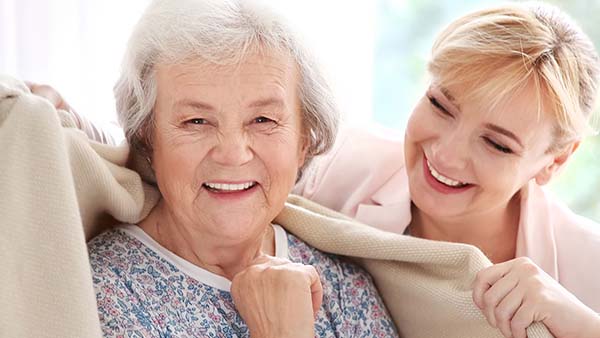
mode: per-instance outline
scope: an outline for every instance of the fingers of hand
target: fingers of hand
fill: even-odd
[[[499,307],[500,303],[509,295],[514,292],[513,297],[520,295],[514,290],[518,283],[518,277],[510,273],[493,284],[482,296],[484,306],[482,310],[491,326],[495,327],[499,327],[499,321],[510,320],[508,316],[512,314],[503,312],[504,308]]]
[[[48,85],[32,83],[33,82],[26,82],[26,84],[29,88],[32,93],[36,95],[44,98],[51,102],[52,105],[57,109],[61,109],[66,111],[70,111],[70,107],[64,100],[58,91],[52,87]]]
[[[482,270],[477,274],[475,279],[473,283],[473,299],[475,303],[480,309],[484,309],[485,306],[484,295],[494,284],[502,278],[510,271],[511,265],[507,262],[492,266]]]
[[[323,289],[321,281],[318,273],[314,267],[309,265],[305,265],[304,268],[306,272],[309,279],[311,293],[312,299],[313,312],[315,319],[322,304],[323,294]]]
[[[515,314],[523,304],[524,294],[523,290],[517,286],[509,294],[505,296],[494,310],[494,314],[497,326],[505,337],[511,337],[515,336],[513,335],[511,324]]]
[[[535,296],[546,286],[540,283],[540,270],[532,261],[526,258],[519,258],[508,262],[502,263],[481,271],[478,275],[474,283],[473,297],[474,301],[481,310],[491,326],[499,328],[504,336],[509,337],[523,336],[526,328],[535,320],[535,310],[540,304],[534,300],[539,298]]]
[[[252,288],[256,288],[260,286],[266,290],[296,290],[299,292],[305,292],[311,296],[312,305],[314,316],[318,311],[322,302],[323,290],[319,275],[313,266],[297,263],[293,263],[288,260],[269,256],[261,256],[253,260],[251,265],[233,278],[231,290],[234,299],[239,298],[241,292]]]
[[[512,319],[510,323],[512,337],[517,338],[527,338],[526,329],[530,325],[534,322],[535,316],[535,306],[531,303],[523,303],[516,312]]]
[[[231,289],[231,294],[234,299],[239,299],[239,297],[244,290],[256,285],[252,284],[257,280],[262,279],[262,273],[270,267],[287,264],[290,261],[279,258],[266,255],[262,255],[254,259],[247,268],[236,274],[232,280]]]
[[[288,264],[292,264],[292,262],[286,259],[267,255],[262,255],[257,257],[248,265],[248,269],[254,266],[258,266],[264,268],[271,266],[278,266]]]

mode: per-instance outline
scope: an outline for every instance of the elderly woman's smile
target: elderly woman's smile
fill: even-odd
[[[203,188],[207,190],[209,194],[214,198],[224,200],[232,200],[244,198],[248,197],[251,194],[256,191],[257,182],[253,181],[238,183],[224,181],[221,183],[211,182],[207,182],[202,185]]]
[[[151,134],[152,144],[151,158],[158,185],[163,198],[153,212],[160,221],[152,222],[155,217],[150,217],[140,225],[152,235],[160,236],[156,229],[167,226],[180,229],[179,234],[184,237],[202,237],[207,249],[217,252],[222,249],[231,255],[231,248],[247,243],[261,243],[260,236],[269,236],[269,224],[280,211],[304,161],[305,151],[297,86],[297,71],[293,60],[286,54],[262,51],[247,55],[241,63],[230,65],[217,65],[198,58],[175,64],[160,64],[156,66],[157,94],[154,110],[154,126]],[[179,247],[171,250],[184,256]],[[265,238],[265,243],[271,243],[273,238]],[[249,251],[258,254],[261,248]]]
[[[255,187],[257,182],[251,181],[253,182],[237,183],[223,183],[207,182],[202,185],[210,191],[217,193],[238,193],[246,191],[251,189]]]

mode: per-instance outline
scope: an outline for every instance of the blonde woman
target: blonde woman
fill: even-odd
[[[598,56],[586,35],[559,10],[542,4],[515,4],[473,13],[456,20],[441,33],[433,47],[429,68],[431,84],[415,108],[408,125],[404,145],[364,133],[352,132],[341,136],[332,152],[318,159],[296,187],[295,192],[379,228],[426,239],[472,244],[486,254],[495,265],[481,272],[474,284],[474,301],[480,307],[492,326],[498,327],[506,337],[525,337],[525,328],[534,321],[543,321],[556,337],[600,337],[600,272],[596,263],[600,257],[600,225],[574,214],[541,187],[549,182],[577,148],[581,139],[591,132],[587,122],[592,112],[600,70]]]
[[[498,327],[506,337],[526,337],[525,328],[534,321],[543,321],[556,337],[600,337],[600,320],[596,312],[600,312],[600,225],[574,214],[541,187],[552,179],[577,148],[581,139],[591,132],[588,122],[597,91],[599,68],[598,56],[586,35],[558,9],[541,4],[515,4],[471,13],[458,19],[441,32],[434,45],[428,67],[431,78],[430,86],[414,109],[406,130],[404,145],[362,133],[348,133],[340,138],[334,151],[319,161],[296,188],[296,192],[376,227],[425,239],[472,244],[482,250],[496,265],[480,272],[474,283],[473,298],[492,326]]]

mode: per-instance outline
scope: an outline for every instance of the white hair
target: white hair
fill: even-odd
[[[160,64],[172,64],[192,58],[200,58],[216,64],[235,64],[241,62],[250,51],[260,49],[270,52],[285,52],[295,60],[299,74],[298,88],[305,136],[307,140],[307,164],[312,157],[328,151],[334,143],[338,122],[338,112],[332,93],[319,70],[315,61],[292,31],[284,23],[282,17],[258,1],[248,0],[155,0],[148,7],[137,24],[128,43],[122,67],[121,75],[114,88],[118,117],[127,139],[132,147],[149,155],[152,149],[151,130],[153,123],[153,108],[156,98],[155,65]]]

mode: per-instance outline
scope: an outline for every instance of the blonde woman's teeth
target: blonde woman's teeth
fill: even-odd
[[[435,170],[432,166],[429,161],[427,161],[427,165],[431,174],[434,178],[440,182],[452,187],[461,187],[467,185],[466,183],[461,183],[463,182],[456,181],[444,176]]]
[[[212,183],[208,182],[204,184],[204,185],[209,188],[214,190],[225,191],[239,191],[246,190],[252,187],[257,183],[255,182],[249,182],[238,184],[234,184]]]

